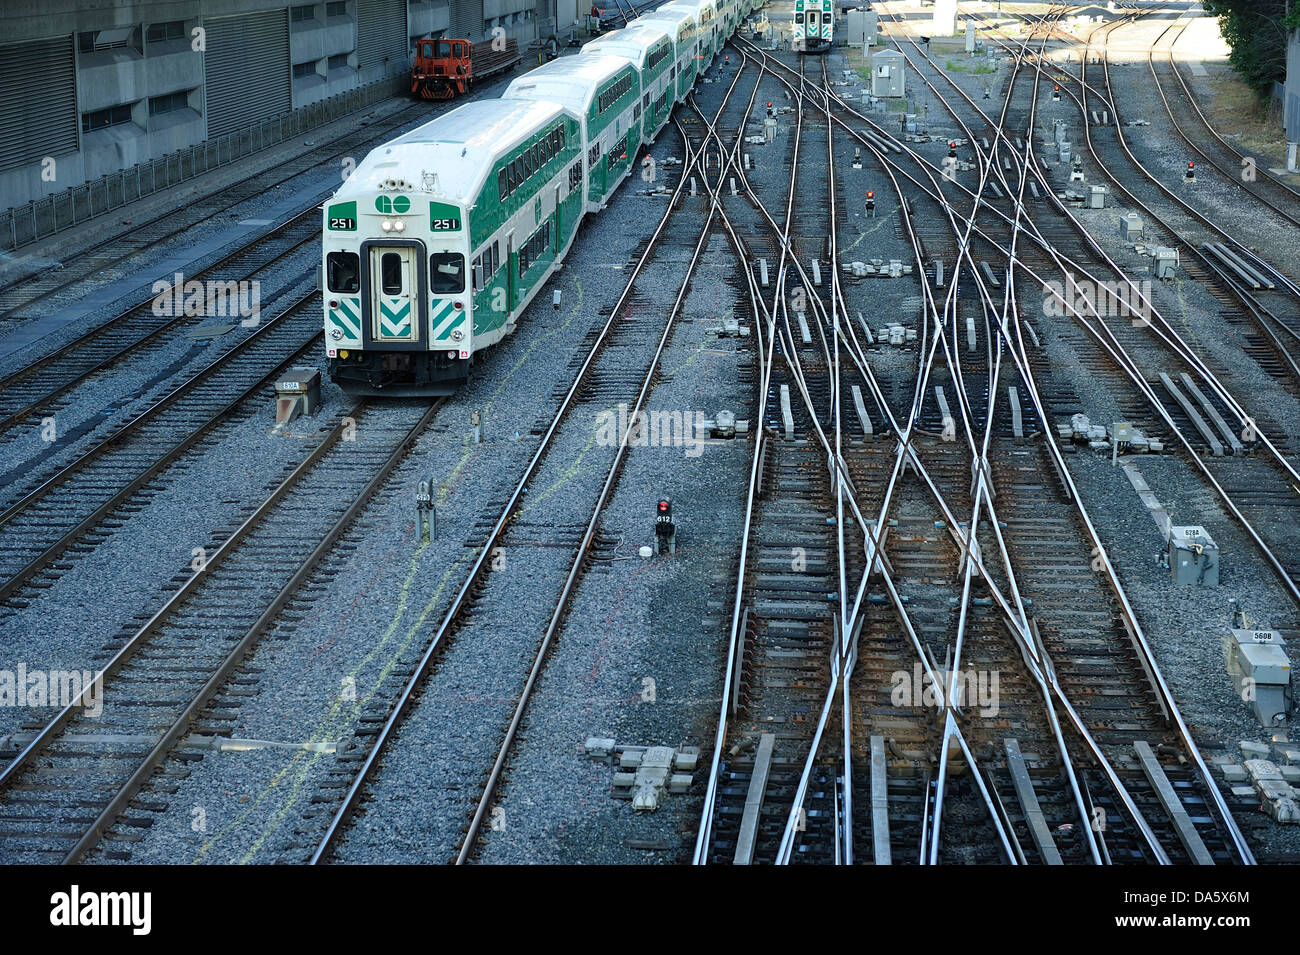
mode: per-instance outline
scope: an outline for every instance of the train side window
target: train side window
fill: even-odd
[[[503,167],[498,173],[498,178],[499,200],[503,202],[508,194],[506,171]]]
[[[495,274],[500,267],[499,242],[494,241],[492,247],[492,262],[490,274]]]
[[[386,294],[395,295],[403,293],[402,259],[400,255],[396,253],[386,253],[381,256],[381,289]]]
[[[535,170],[540,169],[544,161],[540,144],[535,144],[532,148],[533,160],[533,167]]]
[[[481,255],[474,260],[471,268],[472,284],[473,291],[476,293],[484,288],[484,267],[483,256]]]
[[[359,255],[354,252],[332,252],[327,255],[328,273],[327,283],[330,291],[339,292],[356,292],[360,291],[359,274]]]
[[[438,294],[459,293],[465,290],[465,256],[459,253],[436,253],[430,256],[430,284],[431,292]]]

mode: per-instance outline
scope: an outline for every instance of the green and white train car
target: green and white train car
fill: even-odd
[[[372,151],[325,206],[323,231],[325,334],[330,377],[350,394],[449,394],[467,379],[474,354],[505,337],[571,245],[584,210],[583,143],[579,116],[558,102],[483,100],[466,104]]]
[[[655,12],[661,14],[668,11],[683,10],[692,14],[695,18],[699,48],[697,73],[701,73],[711,65],[714,59],[718,55],[730,34],[724,31],[723,20],[719,14],[717,0],[676,0],[661,7]]]
[[[833,31],[835,18],[834,0],[795,0],[795,9],[793,15],[792,49],[799,52],[810,53],[823,53],[830,49],[833,39]]]
[[[659,25],[675,36],[675,73],[677,81],[676,98],[678,102],[684,101],[699,75],[700,66],[698,30],[696,16],[692,11],[671,5],[651,11],[632,21],[629,27],[645,24]]]
[[[667,122],[677,98],[675,85],[676,45],[670,31],[672,26],[665,21],[644,23],[637,21],[626,28],[606,34],[584,45],[580,55],[606,55],[622,57],[636,65],[641,78],[642,138],[646,144],[652,143]]]
[[[604,207],[613,191],[629,173],[641,144],[641,81],[637,68],[623,56],[593,55],[560,58],[539,67],[512,82],[503,95],[504,100],[515,99],[562,104],[581,118],[581,142],[586,158],[586,211],[598,211]]]
[[[513,81],[502,98],[472,101],[372,151],[323,208],[323,263],[321,280],[328,373],[346,392],[362,395],[434,395],[451,393],[467,380],[476,355],[506,337],[569,250],[584,214],[602,209],[634,164],[638,150],[664,127],[674,103],[683,101],[698,77],[721,50],[745,0],[677,0],[590,44],[581,54],[550,62]]]

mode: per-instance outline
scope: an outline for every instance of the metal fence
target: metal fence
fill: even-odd
[[[0,213],[0,250],[10,251],[120,207],[328,123],[409,88],[406,76],[397,75],[335,95],[297,110],[276,116],[178,151]]]

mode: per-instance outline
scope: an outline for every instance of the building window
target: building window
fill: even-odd
[[[149,112],[151,116],[175,111],[188,108],[188,91],[181,91],[169,94],[149,98]]]
[[[82,132],[86,133],[118,125],[126,124],[131,122],[132,104],[123,104],[109,108],[82,114]]]
[[[171,40],[182,39],[186,37],[185,22],[180,20],[149,24],[145,39],[150,43],[159,43]]]
[[[346,0],[332,0],[326,4],[326,14],[327,18],[346,16],[348,12]]]
[[[78,34],[78,40],[79,52],[85,54],[123,48],[133,48],[137,45],[132,43],[132,28],[84,32]]]
[[[328,70],[333,71],[349,67],[349,53],[341,53],[329,57],[328,62]]]
[[[318,75],[316,74],[316,61],[310,61],[303,63],[293,65],[293,75],[295,79]]]
[[[312,4],[290,6],[290,16],[291,22],[302,22],[314,19],[314,5]]]

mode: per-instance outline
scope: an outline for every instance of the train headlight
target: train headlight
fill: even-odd
[[[387,233],[393,229],[393,225],[392,221],[386,219],[381,222],[381,229]]]
[[[345,361],[349,356],[349,351],[345,349],[339,351],[339,357]]]
[[[335,328],[331,330],[330,334],[333,339],[338,340],[342,338],[343,334],[342,330],[338,328]]]
[[[395,232],[400,232],[404,231],[405,225],[404,220],[398,220],[393,223],[393,228]]]
[[[447,353],[447,358],[450,360],[455,360],[457,357],[457,350],[449,350]]]
[[[451,338],[455,341],[459,342],[463,339],[464,335],[463,331],[459,329],[456,329],[451,332]]]

